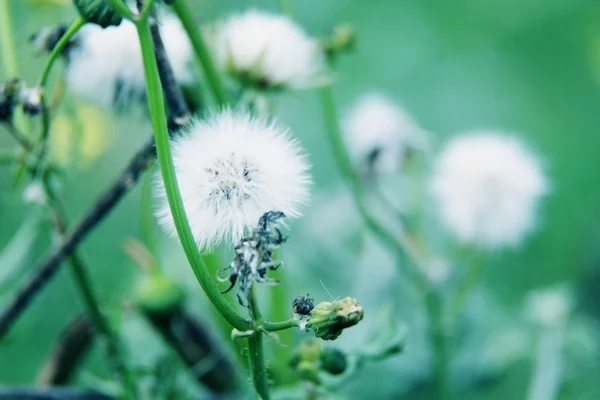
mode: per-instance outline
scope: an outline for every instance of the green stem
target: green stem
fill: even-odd
[[[20,71],[13,33],[13,29],[11,19],[10,0],[0,0],[0,48],[2,49],[2,53],[0,57],[3,61],[4,78],[18,78],[20,75]],[[28,134],[30,129],[29,122],[21,112],[15,114],[16,126],[23,128]]]
[[[49,135],[51,122],[50,119],[50,111],[46,103],[46,97],[45,93],[48,79],[52,69],[61,52],[71,39],[86,22],[84,18],[80,16],[75,20],[56,44],[52,50],[44,66],[38,85],[41,91],[40,99],[42,123],[41,133],[38,139],[38,146],[39,157],[35,168],[37,170],[45,158],[47,153],[46,148]]]
[[[423,291],[428,285],[422,268],[417,267],[421,262],[405,234],[395,234],[389,231],[383,226],[369,213],[365,200],[364,192],[360,178],[354,168],[346,150],[342,137],[333,96],[333,90],[329,84],[320,89],[320,100],[328,138],[330,142],[338,168],[349,187],[356,205],[366,225],[379,240],[390,248],[398,259],[398,265],[409,278]],[[408,263],[409,258],[414,266]]]
[[[474,255],[473,258],[467,267],[466,275],[459,284],[454,296],[450,301],[448,309],[448,322],[453,323],[458,316],[463,310],[471,295],[482,279],[484,270],[484,263],[478,255]]]
[[[136,19],[141,20],[147,19],[151,11],[154,4],[155,0],[148,0],[144,2],[143,7],[138,16],[135,17]]]
[[[289,366],[289,360],[291,356],[291,346],[289,346],[292,339],[291,332],[287,331],[279,332],[279,338],[282,343],[289,344],[285,346],[275,346],[274,349],[273,377],[278,385],[283,385],[290,381],[292,375]],[[290,316],[292,307],[288,295],[287,286],[280,284],[271,287],[269,291],[270,316],[277,321],[284,320]],[[285,282],[285,272],[284,268],[278,268],[271,277],[281,282]]]
[[[249,306],[253,321],[254,333],[252,336],[248,338],[248,347],[249,363],[253,381],[256,391],[261,400],[268,400],[270,397],[268,382],[265,365],[263,343],[262,337],[263,333],[258,328],[262,323],[262,316],[259,309],[256,297],[254,284],[251,288],[249,298]]]
[[[437,400],[447,400],[451,398],[450,384],[449,361],[448,351],[443,319],[442,306],[442,300],[440,294],[433,288],[426,296],[425,300],[430,327],[429,328],[430,341],[434,360],[434,380]]]
[[[135,16],[132,10],[121,0],[109,0],[111,4],[119,14],[123,17],[127,19],[133,20]]]
[[[10,15],[10,8],[9,4],[10,0],[0,0],[0,45],[3,50],[2,54],[4,75],[5,78],[17,77],[19,70],[18,61],[16,55],[15,41],[14,40],[11,20]]]
[[[73,253],[69,258],[72,273],[78,289],[88,312],[96,328],[106,340],[106,350],[109,361],[116,374],[117,378],[121,383],[124,393],[124,398],[130,400],[135,400],[137,397],[137,390],[135,380],[129,370],[127,369],[121,343],[118,337],[112,329],[107,319],[100,309],[99,301],[93,291],[91,282],[84,264],[77,253]],[[44,190],[49,200],[57,232],[63,240],[67,234],[66,219],[63,212],[57,197],[47,176],[43,181]]]
[[[270,332],[284,330],[291,328],[299,327],[300,323],[298,320],[291,319],[287,320],[278,322],[274,322],[264,321],[261,326],[263,329]]]
[[[207,270],[203,262],[191,231],[179,189],[173,163],[171,156],[164,100],[162,92],[149,24],[148,20],[136,20],[135,22],[141,46],[151,120],[155,138],[158,159],[170,208],[178,235],[187,258],[200,285],[212,304],[233,327],[241,331],[248,330],[251,326],[248,321],[239,315],[221,294]]]
[[[198,28],[197,24],[192,15],[191,9],[186,0],[177,0],[173,2],[172,7],[180,20],[190,40],[199,61],[203,69],[214,98],[218,105],[223,106],[228,103],[227,95],[218,72],[213,61],[207,46]]]

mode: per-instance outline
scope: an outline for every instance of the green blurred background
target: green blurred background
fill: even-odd
[[[358,44],[354,52],[339,59],[335,92],[341,110],[366,91],[381,90],[406,107],[423,127],[434,133],[435,148],[449,135],[474,128],[497,128],[520,134],[544,161],[553,191],[542,204],[538,231],[518,250],[500,251],[491,255],[486,284],[500,302],[508,307],[518,307],[528,289],[563,281],[582,282],[600,263],[600,189],[597,182],[600,177],[600,2],[593,0],[370,0],[293,0],[295,15],[309,33],[324,35],[337,23],[348,22],[358,30]],[[151,132],[143,117],[120,117],[86,106],[80,113],[85,130],[52,142],[68,166],[64,198],[71,221],[77,220]],[[0,345],[0,383],[30,383],[59,332],[82,308],[65,268]],[[128,196],[82,246],[82,253],[92,268],[91,275],[102,298],[116,308],[131,295],[132,285],[140,274],[123,250],[123,242],[130,237],[140,237],[140,188]],[[325,138],[316,93],[309,91],[277,96],[275,114],[291,127],[312,156],[316,195],[339,185],[339,178]],[[23,78],[30,83],[36,82],[45,59],[26,44],[29,36],[43,26],[68,21],[75,15],[69,2],[57,3],[29,0],[9,0]],[[0,248],[7,244],[34,210],[22,203],[21,188],[14,188],[11,169],[3,166],[0,175]],[[329,264],[321,270],[287,263],[296,270],[290,296],[307,292],[323,295],[319,279],[323,278],[329,291],[345,296],[354,270]],[[368,366],[361,378],[342,391],[354,399],[371,393],[371,398],[419,398],[419,394],[394,392],[394,384],[403,377],[379,366]],[[519,363],[492,389],[469,395],[473,398],[523,398],[530,372],[528,363]],[[230,11],[253,7],[276,10],[275,1],[202,1],[192,1],[198,20],[209,22]],[[161,241],[164,267],[195,291],[193,278],[177,245],[166,237]],[[561,398],[584,399],[600,398],[600,390],[592,379],[600,373],[597,368],[577,372],[576,387],[561,391]],[[31,268],[51,247],[48,225],[44,223],[22,268]],[[100,351],[94,352],[86,364],[95,375],[107,376]],[[194,296],[191,309],[204,316],[207,310],[199,294]],[[299,230],[319,229],[302,220],[292,225]],[[8,135],[0,135],[1,148],[14,146]],[[14,287],[2,288],[0,300],[8,300]],[[367,330],[377,322],[368,318],[357,329]]]

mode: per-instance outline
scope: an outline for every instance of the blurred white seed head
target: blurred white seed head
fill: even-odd
[[[47,201],[46,193],[43,186],[42,182],[38,181],[34,181],[27,186],[24,190],[22,195],[23,199],[26,203],[44,205]]]
[[[460,242],[473,244],[486,248],[518,245],[527,233],[534,228],[537,205],[541,197],[549,191],[549,185],[538,160],[517,138],[496,132],[478,131],[469,133],[453,138],[446,146],[436,160],[430,184],[430,189],[439,209],[441,220]]]
[[[210,247],[224,239],[237,243],[247,229],[251,229],[265,212],[273,210],[284,212],[288,218],[300,217],[300,209],[308,200],[311,181],[309,174],[310,166],[303,150],[297,142],[289,136],[288,130],[278,125],[245,113],[225,110],[204,120],[196,120],[186,133],[172,141],[172,155],[183,201],[194,237],[200,248]],[[157,172],[156,183],[156,192],[159,204],[156,214],[161,225],[169,234],[176,234],[161,175]]]
[[[529,294],[526,299],[526,303],[525,312],[530,321],[545,327],[551,327],[560,325],[565,322],[572,307],[573,303],[572,294],[567,287],[563,286],[548,288],[534,291]]]
[[[255,10],[249,10],[243,13],[232,15],[218,25],[215,40],[215,57],[218,64],[229,73],[237,77],[262,87],[283,87],[301,88],[312,87],[324,83],[326,69],[324,56],[316,40],[310,37],[295,23],[289,17]]]
[[[362,96],[346,113],[342,124],[345,141],[357,167],[364,173],[386,174],[396,172],[400,167],[407,148],[425,149],[427,145],[427,136],[424,130],[420,128],[410,115],[385,95],[378,93],[369,93]]]
[[[69,51],[66,78],[69,88],[76,94],[90,99],[105,107],[126,105],[130,101],[142,98],[145,94],[145,84],[143,64],[138,36],[134,24],[128,20],[123,20],[121,24],[103,29],[95,24],[86,24],[77,35],[76,45]],[[178,19],[172,15],[167,15],[159,21],[160,31],[166,53],[178,83],[186,84],[193,81],[194,74],[190,64],[193,57],[192,47]]]

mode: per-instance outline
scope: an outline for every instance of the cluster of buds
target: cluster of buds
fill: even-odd
[[[264,283],[278,283],[278,281],[267,278],[266,274],[268,270],[275,270],[281,265],[273,260],[273,250],[281,246],[286,240],[279,227],[281,221],[285,216],[284,212],[274,211],[269,211],[260,218],[257,227],[253,230],[251,235],[246,237],[242,238],[239,245],[235,247],[235,258],[226,269],[232,271],[227,279],[230,283],[230,287],[223,291],[223,294],[231,290],[239,279],[239,290],[237,295],[239,303],[245,307],[248,303],[248,298],[250,290],[254,281]]]
[[[15,78],[0,84],[0,121],[11,121],[12,119],[15,107],[20,105],[24,113],[31,115],[37,115],[41,110],[41,89],[36,87],[32,88],[29,88],[25,86],[22,80]]]
[[[333,375],[340,375],[346,371],[348,364],[347,356],[340,350],[332,348],[323,348],[320,342],[314,339],[303,342],[297,351],[290,360],[290,364],[293,369],[301,380],[307,381],[316,384],[320,384],[321,380],[319,375],[323,372]]]
[[[331,302],[324,301],[313,307],[313,300],[306,296],[298,296],[293,303],[294,314],[302,319],[307,315],[307,319],[300,324],[303,329],[312,329],[317,337],[326,340],[335,340],[341,335],[344,329],[351,327],[359,323],[364,318],[364,308],[353,298],[349,297]]]

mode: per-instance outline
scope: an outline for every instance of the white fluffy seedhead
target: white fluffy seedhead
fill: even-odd
[[[200,248],[210,247],[224,239],[237,243],[246,231],[254,226],[263,214],[271,210],[282,211],[289,218],[300,217],[300,207],[307,202],[311,180],[309,174],[310,165],[300,145],[290,137],[286,129],[262,119],[253,117],[246,113],[225,110],[204,120],[195,121],[183,135],[172,141],[172,155],[182,198],[194,237]],[[161,176],[157,174],[156,189],[159,205],[156,214],[162,227],[171,234],[175,234],[175,229]]]
[[[71,91],[80,96],[88,98],[106,107],[115,106],[124,106],[131,101],[142,98],[145,94],[145,79],[140,45],[135,26],[131,21],[123,20],[119,26],[102,29],[99,25],[91,24],[85,25],[76,36],[77,43],[69,52],[66,74],[66,80]],[[176,79],[180,83],[190,83],[194,77],[190,64],[193,54],[191,45],[178,19],[173,16],[167,16],[159,21],[161,35],[165,49]]]
[[[289,17],[255,10],[250,10],[243,13],[232,15],[221,23],[217,28],[215,44],[215,57],[219,65],[229,73],[241,79],[262,87],[280,87],[284,86],[298,88],[311,87],[323,83],[326,69],[324,56],[316,40],[310,37],[298,26]]]
[[[469,243],[488,248],[519,244],[525,235],[534,228],[538,200],[549,191],[549,184],[536,157],[516,138],[499,133],[482,131],[465,134],[452,139],[443,150],[436,161],[431,183],[431,192],[438,205],[442,221],[460,242]]]
[[[525,309],[526,315],[531,322],[548,327],[557,326],[564,323],[573,305],[573,297],[571,292],[567,286],[557,286],[549,288],[537,290],[532,292],[527,296]]]
[[[427,146],[426,133],[421,129],[407,112],[395,104],[387,96],[377,93],[370,93],[362,96],[346,113],[342,124],[346,143],[357,167],[367,173],[391,173],[398,170],[402,161],[407,148],[414,148],[423,149]]]

